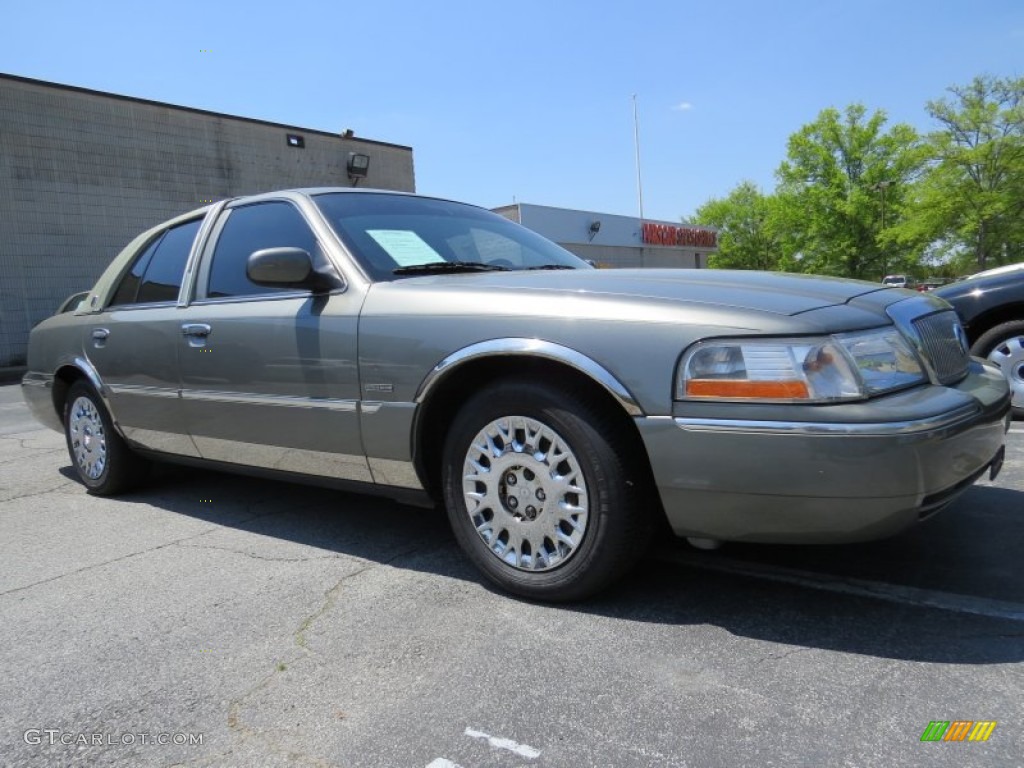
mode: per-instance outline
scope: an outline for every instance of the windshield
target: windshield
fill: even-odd
[[[341,240],[374,280],[383,281],[437,273],[542,269],[591,269],[590,265],[554,243],[523,227],[488,211],[468,205],[414,196],[379,194],[323,193],[312,197]]]

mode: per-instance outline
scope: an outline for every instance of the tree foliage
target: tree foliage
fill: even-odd
[[[780,268],[782,261],[782,245],[778,234],[777,199],[772,196],[766,196],[750,181],[740,183],[726,198],[709,200],[698,209],[692,223],[718,228],[718,252],[711,257],[709,265],[715,268],[773,270]]]
[[[699,208],[694,221],[719,228],[719,253],[711,259],[712,266],[759,269],[783,269],[877,280],[887,273],[930,274],[959,274],[992,265],[1024,260],[1024,78],[1000,79],[983,75],[966,86],[950,87],[948,96],[925,105],[939,128],[923,138],[908,124],[887,125],[886,114],[854,103],[842,111],[829,107],[788,139],[786,157],[776,172],[777,188],[765,195],[751,182],[742,182],[726,198],[709,200]]]
[[[970,85],[949,87],[950,97],[928,102],[926,109],[941,127],[927,137],[933,164],[919,186],[911,225],[905,229],[911,236],[928,237],[941,242],[944,251],[970,259],[979,270],[997,264],[1024,260],[1024,78],[1004,79],[983,76],[975,78]]]
[[[908,189],[918,176],[926,156],[918,133],[910,125],[898,124],[885,131],[886,115],[880,110],[868,116],[864,105],[854,104],[841,113],[833,107],[822,111],[814,122],[804,126],[788,140],[787,157],[778,170],[780,204],[803,271],[878,280],[888,272],[902,270],[916,255],[898,247],[889,233],[903,218]]]

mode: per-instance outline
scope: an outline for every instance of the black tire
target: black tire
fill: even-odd
[[[101,496],[113,495],[129,489],[142,482],[148,472],[149,462],[131,451],[113,427],[110,415],[94,388],[83,379],[72,384],[68,391],[63,418],[66,441],[72,465],[78,477],[90,494]]]
[[[548,601],[578,600],[591,596],[622,576],[646,549],[652,528],[649,469],[621,424],[603,408],[578,393],[569,393],[532,381],[511,381],[491,386],[469,399],[454,419],[445,439],[442,479],[448,517],[460,546],[486,577],[505,590],[527,598]],[[501,422],[506,417],[521,417],[522,430],[507,433],[518,437],[507,441],[496,436],[505,451],[490,464],[490,454],[479,454],[476,459],[487,464],[486,474],[476,474],[504,492],[491,491],[483,481],[468,480],[485,499],[474,508],[478,525],[490,526],[489,532],[479,533],[464,494],[464,470],[483,430]],[[523,532],[532,539],[503,551],[515,562],[529,562],[529,568],[504,561],[484,538],[490,534],[495,547],[501,549],[501,526],[511,537]],[[561,541],[577,530],[561,519],[585,500],[586,516],[582,534],[571,550]],[[582,490],[583,495],[556,489],[540,495],[547,483],[563,483],[557,487]],[[564,455],[565,459],[551,465],[530,465],[542,454],[545,461]],[[533,508],[530,502],[541,508],[526,520],[512,518]],[[509,475],[522,472],[516,488],[506,482]],[[510,508],[515,494],[524,494],[515,511]],[[545,537],[546,526],[552,526],[558,539]],[[553,449],[555,444],[568,449],[567,455]],[[490,513],[491,522],[479,523]],[[579,473],[585,485],[578,486]]]
[[[1015,417],[1024,419],[1024,320],[1013,320],[993,327],[979,337],[971,347],[971,354],[991,360],[1000,366],[1013,391],[1013,404],[1012,409]]]

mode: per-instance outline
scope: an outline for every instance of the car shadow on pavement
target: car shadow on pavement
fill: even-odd
[[[713,625],[737,636],[812,649],[825,649],[883,658],[954,664],[997,664],[1024,661],[1024,607],[1018,575],[1024,549],[1024,536],[1007,510],[1024,509],[1024,493],[1003,488],[975,487],[935,520],[889,540],[864,544],[822,547],[727,545],[717,552],[697,553],[682,541],[665,536],[631,574],[606,592],[586,602],[552,605],[549,609],[659,625]],[[474,582],[501,599],[515,600],[486,583],[457,547],[443,513],[370,496],[208,471],[160,465],[149,482],[137,491],[114,499],[149,505],[226,528],[406,569]],[[1011,618],[920,606],[886,593],[889,586],[952,595],[991,604],[1020,606],[1019,617]],[[879,598],[758,576],[763,566],[810,574],[841,585],[850,579],[879,586]],[[740,566],[732,572],[715,567],[717,557]],[[73,478],[71,467],[63,467],[60,474]]]

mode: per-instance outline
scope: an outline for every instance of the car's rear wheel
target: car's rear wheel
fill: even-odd
[[[649,536],[651,517],[646,501],[647,474],[617,421],[604,409],[582,396],[573,396],[543,384],[521,381],[498,384],[476,394],[459,412],[446,436],[443,460],[443,486],[449,518],[460,546],[488,578],[506,590],[526,597],[545,600],[580,600],[602,589],[625,572],[641,554]]]
[[[111,417],[94,388],[81,379],[70,386],[65,404],[64,421],[66,441],[72,463],[79,478],[92,495],[112,495],[123,491],[143,481],[150,463],[133,453],[113,427]]]
[[[970,350],[973,355],[984,357],[999,366],[1010,385],[1012,392],[1012,403],[1014,414],[1018,417],[1024,417],[1024,320],[1016,320],[997,325],[979,337]]]

